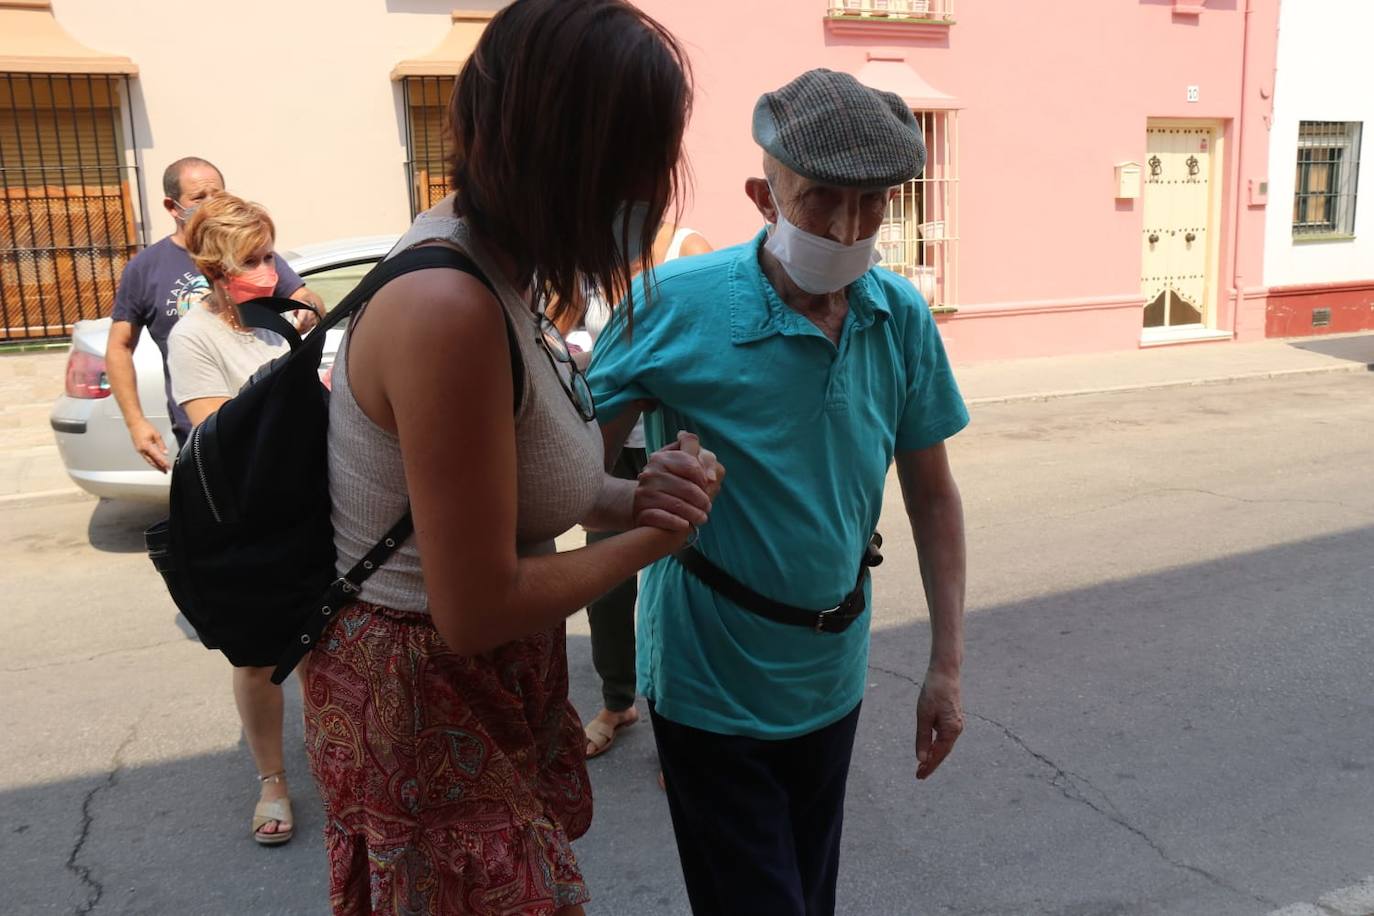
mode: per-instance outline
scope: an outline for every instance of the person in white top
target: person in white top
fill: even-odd
[[[290,351],[288,342],[276,333],[244,326],[237,307],[240,303],[273,293],[277,286],[274,225],[265,208],[220,191],[203,202],[186,227],[186,251],[211,288],[175,325],[168,336],[168,369],[174,399],[185,410],[193,429],[219,409],[264,364]],[[293,820],[284,765],[282,688],[271,683],[272,659],[232,657],[234,694],[244,733],[260,777],[260,796],[251,821],[252,838],[261,845],[280,845],[293,836]]]
[[[635,706],[636,690],[635,631],[634,615],[638,594],[637,577],[630,577],[588,607],[594,665],[602,682],[603,708],[585,725],[587,758],[599,756],[610,748],[619,729],[633,724],[640,719]],[[658,265],[683,257],[711,252],[712,248],[702,235],[689,228],[665,224],[655,237],[653,262]],[[628,438],[612,471],[615,476],[634,481],[647,462],[642,417]],[[610,310],[600,297],[591,295],[582,318],[587,352],[578,356],[579,360],[589,359],[591,349],[610,317]],[[614,532],[587,532],[588,545],[612,536]],[[571,343],[582,337],[568,328]]]

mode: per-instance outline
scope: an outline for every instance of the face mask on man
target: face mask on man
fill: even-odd
[[[616,245],[625,255],[628,263],[633,267],[641,258],[647,245],[657,234],[657,226],[652,233],[645,233],[645,223],[648,217],[651,205],[647,202],[621,203],[613,219],[612,229]],[[628,211],[628,232],[626,227]]]
[[[269,259],[252,271],[247,271],[231,277],[226,282],[228,295],[236,305],[253,299],[273,295],[277,285],[278,277],[274,264]]]
[[[188,223],[199,208],[201,204],[195,204],[191,206],[187,207],[182,206],[177,200],[172,200],[173,206],[178,210],[178,218],[184,223]]]
[[[778,219],[765,244],[765,249],[777,259],[790,279],[805,292],[816,296],[843,290],[883,259],[876,249],[877,235],[846,245],[804,231],[788,220],[783,213],[778,196],[769,185]]]

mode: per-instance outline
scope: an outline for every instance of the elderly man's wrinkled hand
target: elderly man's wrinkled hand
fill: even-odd
[[[964,728],[965,720],[961,702],[959,675],[932,670],[927,675],[918,699],[916,737],[915,745],[918,764],[916,778],[922,781],[932,775],[950,753]]]
[[[719,491],[726,472],[713,453],[701,447],[698,438],[690,433],[680,432],[676,441],[651,455],[645,469],[639,474],[633,509],[635,524],[676,532],[686,532],[707,522],[712,503]]]

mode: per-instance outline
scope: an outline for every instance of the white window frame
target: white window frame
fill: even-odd
[[[1295,241],[1330,238],[1349,238],[1354,237],[1361,138],[1363,122],[1300,121],[1297,141],[1292,236]],[[1314,167],[1326,166],[1334,172],[1331,185],[1326,193],[1312,193],[1304,179]],[[1301,218],[1316,197],[1327,197],[1327,219],[1309,220]],[[1312,156],[1325,156],[1305,163],[1302,158],[1305,151],[1313,151]]]
[[[958,218],[959,170],[957,110],[914,111],[921,126],[927,148],[927,164],[922,174],[902,186],[889,205],[887,217],[879,230],[878,249],[883,257],[883,266],[910,279],[933,310],[952,312],[959,304],[958,272],[959,225]]]

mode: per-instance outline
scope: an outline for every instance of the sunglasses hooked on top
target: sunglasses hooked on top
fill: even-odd
[[[596,419],[597,415],[592,391],[585,375],[575,361],[566,341],[548,316],[541,313],[537,315],[539,332],[537,340],[563,385],[565,391],[582,420],[590,422]],[[560,365],[567,367],[567,373],[558,370]]]

